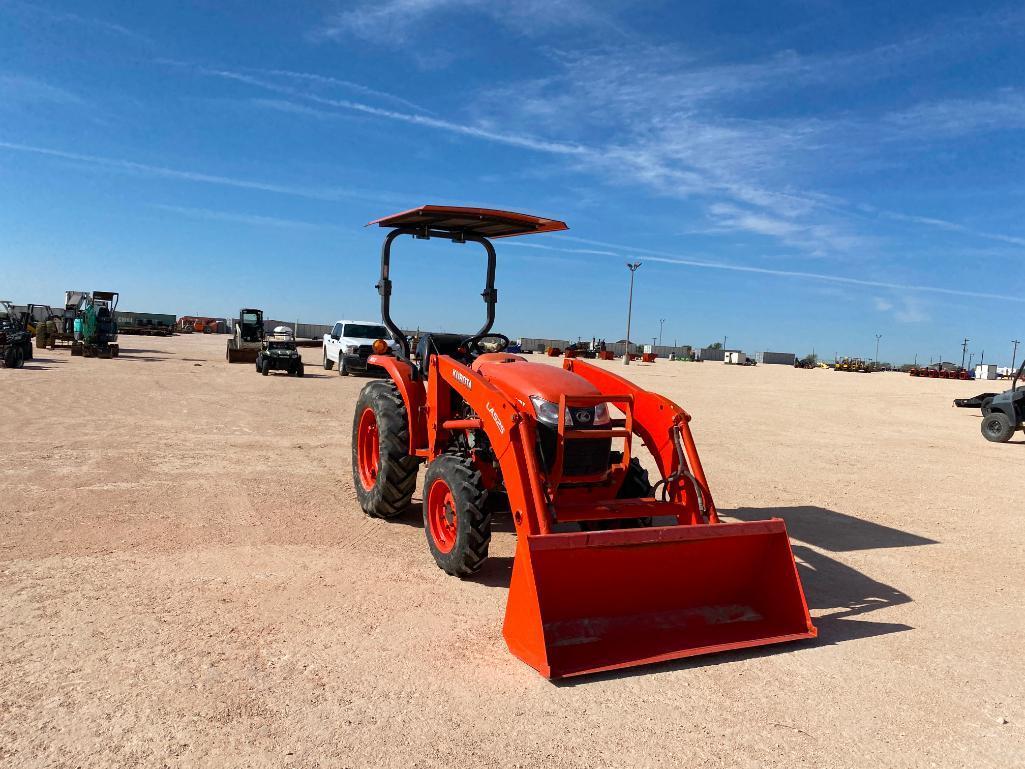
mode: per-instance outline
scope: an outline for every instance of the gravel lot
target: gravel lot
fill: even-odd
[[[1008,767],[1025,765],[1025,554],[1023,440],[996,446],[981,439],[978,415],[950,407],[951,399],[987,389],[986,384],[788,369],[660,362],[624,369],[636,382],[671,397],[693,414],[695,435],[719,509],[732,518],[785,517],[820,637],[816,642],[708,657],[553,685],[507,653],[500,632],[514,543],[507,526],[496,534],[488,567],[473,581],[461,582],[438,571],[426,547],[418,506],[394,523],[365,518],[354,500],[349,459],[352,408],[363,381],[319,369],[320,350],[305,350],[308,378],[259,377],[251,365],[226,365],[223,337],[186,336],[170,339],[123,337],[120,360],[72,359],[66,351],[44,352],[23,370],[0,370],[0,427],[5,438],[0,484],[0,767],[183,767]]]

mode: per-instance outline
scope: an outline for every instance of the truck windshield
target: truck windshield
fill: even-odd
[[[242,313],[242,320],[243,324],[247,325],[254,324],[258,323],[259,319],[255,313]]]
[[[376,339],[381,338],[388,338],[389,335],[385,327],[380,325],[360,324],[350,324],[344,326],[343,336],[351,338]]]

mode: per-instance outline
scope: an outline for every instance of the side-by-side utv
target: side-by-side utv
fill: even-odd
[[[22,315],[15,310],[13,304],[7,300],[0,300],[0,363],[6,368],[22,368],[26,360],[31,360],[33,355],[31,334],[27,331]]]
[[[1013,376],[1011,388],[999,394],[983,394],[981,403],[982,417],[981,432],[986,439],[992,442],[1008,442],[1016,431],[1025,428],[1025,386],[1019,388],[1018,383],[1025,378],[1025,360]]]
[[[271,334],[265,337],[255,361],[257,372],[267,377],[271,371],[285,371],[289,376],[304,377],[304,365],[296,344],[292,330],[283,326],[275,328]]]
[[[495,285],[496,253],[491,239],[565,230],[561,221],[496,210],[425,206],[374,221],[389,231],[383,244],[379,284],[382,319],[399,348],[396,355],[371,355],[370,362],[385,369],[390,378],[367,383],[357,399],[352,432],[354,486],[366,514],[387,519],[403,515],[413,498],[420,464],[426,464],[421,498],[427,545],[440,568],[460,578],[475,574],[488,557],[493,513],[506,509],[518,536],[503,633],[510,651],[545,676],[560,677],[815,637],[783,520],[723,523],[718,516],[689,426],[691,417],[676,404],[594,364],[571,358],[558,367],[506,352],[509,338],[492,332],[498,295]],[[425,334],[413,359],[408,341],[391,316],[391,246],[399,236],[477,244],[486,252],[485,323],[477,333],[460,340]],[[660,477],[653,486],[635,453],[637,437],[648,447]]]

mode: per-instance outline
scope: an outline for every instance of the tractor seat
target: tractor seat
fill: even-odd
[[[434,355],[448,355],[462,361],[469,356],[459,352],[462,343],[467,337],[461,334],[427,333],[421,336],[416,348],[416,354],[421,372],[426,374],[429,369],[430,358]]]

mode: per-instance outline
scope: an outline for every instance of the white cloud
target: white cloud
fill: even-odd
[[[11,142],[0,141],[0,149],[67,160],[117,171],[159,178],[164,178],[274,193],[298,197],[331,201],[348,198],[371,199],[394,202],[397,196],[373,191],[336,187],[311,187],[288,185],[172,168],[137,162],[125,159],[109,158]]]
[[[563,30],[567,27],[592,26],[621,33],[620,29],[613,19],[592,4],[581,0],[517,0],[506,4],[485,0],[379,0],[360,3],[351,8],[332,15],[314,31],[313,37],[323,39],[337,39],[353,37],[389,45],[401,44],[418,28],[436,29],[438,25],[426,23],[443,15],[473,13],[485,15],[519,33],[529,35]]]
[[[59,105],[85,105],[85,100],[73,93],[64,89],[34,78],[21,75],[0,73],[0,106],[15,104],[47,103]]]
[[[890,289],[900,292],[909,291],[1025,303],[1025,297],[1018,295],[999,294],[915,284],[904,284],[866,278],[796,270],[789,270],[734,264],[711,259],[698,259],[681,257],[670,253],[566,235],[558,235],[557,239],[615,249],[620,253],[637,255],[648,261],[705,269],[755,274],[875,288]],[[904,318],[912,319],[916,312],[921,312],[921,306],[907,308]]]
[[[249,225],[308,230],[327,229],[338,229],[332,225],[328,225],[306,221],[231,212],[200,208],[186,207],[163,204],[153,204],[153,207],[170,213],[174,213],[193,218],[208,220],[221,221]]]

